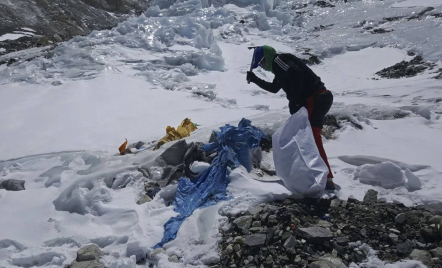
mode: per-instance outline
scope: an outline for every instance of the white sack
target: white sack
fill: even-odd
[[[306,108],[301,108],[298,112],[292,115],[274,134],[272,138],[274,164],[277,176],[283,180],[286,187],[296,195],[300,197],[321,197],[324,191],[327,179],[328,169],[325,163],[322,159],[320,155],[314,140],[312,129],[308,120],[308,114]]]

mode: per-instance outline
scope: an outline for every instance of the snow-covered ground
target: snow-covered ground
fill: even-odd
[[[31,50],[32,55],[44,55],[31,60],[0,67],[0,160],[0,179],[23,179],[27,190],[18,192],[0,191],[0,267],[57,267],[71,263],[82,244],[95,243],[107,254],[103,259],[108,267],[135,267],[135,255],[148,252],[162,239],[164,222],[176,214],[168,204],[173,198],[176,185],[165,188],[151,202],[141,205],[135,204],[144,188],[144,178],[138,170],[139,165],[155,166],[154,160],[169,144],[157,151],[145,150],[133,155],[118,156],[117,149],[126,137],[130,143],[156,141],[164,135],[166,126],[177,126],[186,117],[201,126],[186,140],[208,142],[211,131],[227,123],[236,124],[244,117],[266,130],[273,131],[289,116],[286,98],[282,91],[272,95],[247,82],[244,75],[249,70],[252,52],[246,46],[268,44],[283,52],[291,52],[302,57],[305,51],[323,58],[323,62],[312,67],[335,96],[331,114],[347,118],[363,127],[359,129],[349,122],[334,133],[335,139],[324,141],[336,182],[342,187],[339,196],[362,199],[367,189],[375,188],[386,201],[414,205],[441,202],[442,110],[441,80],[432,79],[441,65],[442,37],[442,20],[440,16],[442,0],[417,1],[362,1],[334,2],[335,8],[323,8],[306,1],[213,1],[214,6],[208,7],[210,1],[154,1],[151,8],[138,18],[131,18],[114,29],[97,32],[64,43],[52,52]],[[228,192],[234,198],[197,211],[184,222],[175,240],[165,245],[166,253],[159,256],[158,267],[202,267],[218,260],[217,247],[218,229],[225,227],[226,214],[239,212],[256,203],[285,197],[290,194],[281,183],[256,181],[242,167],[231,172]],[[416,52],[439,66],[415,77],[399,79],[381,79],[374,73],[403,60],[410,60],[409,51]],[[417,176],[423,185],[421,190],[413,190],[405,184]],[[407,20],[428,6],[436,8],[417,19]],[[257,69],[258,76],[271,80],[272,74]],[[169,255],[177,255],[181,262],[177,264],[168,262]],[[394,30],[381,34],[371,34],[370,29]],[[397,17],[397,21],[383,19]],[[377,266],[387,265],[380,261]]]

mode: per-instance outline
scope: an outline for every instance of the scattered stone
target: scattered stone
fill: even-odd
[[[363,202],[368,203],[376,203],[377,201],[378,192],[372,189],[371,189],[369,190],[368,190],[364,197]]]
[[[256,246],[264,245],[266,241],[266,235],[264,234],[254,234],[247,237],[246,238],[244,242],[247,245],[251,247]]]
[[[152,200],[149,196],[145,195],[144,195],[142,196],[141,196],[139,200],[136,203],[139,205],[141,205],[148,202],[152,201]]]
[[[402,233],[398,230],[396,229],[392,229],[394,228],[388,230],[391,232],[399,235],[400,234]]]
[[[266,259],[266,263],[269,264],[273,264],[273,259],[272,255],[269,255]]]
[[[407,218],[407,214],[405,213],[402,213],[398,214],[395,218],[395,222],[399,224],[400,224],[404,223]]]
[[[434,224],[441,224],[442,222],[442,216],[437,215],[432,217],[431,217],[429,221],[429,223]]]
[[[333,237],[333,233],[328,229],[320,227],[309,227],[307,228],[299,228],[299,230],[307,239],[310,243],[316,244],[325,243],[323,242],[328,241]]]
[[[349,239],[346,237],[337,237],[336,239],[336,243],[340,246],[347,246],[349,243]]]
[[[426,228],[422,228],[420,231],[420,233],[424,240],[428,242],[433,242],[435,239],[437,235],[437,233],[436,229]]]
[[[252,223],[252,227],[261,227],[261,222],[260,221],[256,221]]]
[[[285,246],[283,247],[287,249],[291,248],[294,248],[296,245],[296,241],[295,237],[291,236],[290,237],[285,240],[287,241],[285,241],[283,246]]]
[[[410,255],[409,256],[410,259],[420,261],[426,265],[431,267],[434,263],[431,256],[429,252],[424,250],[414,249]]]
[[[238,244],[236,244],[233,248],[233,249],[235,252],[239,252],[241,250],[241,246]]]
[[[429,68],[434,67],[434,64],[428,63],[423,62],[423,58],[421,56],[417,56],[409,62],[403,61],[392,66],[384,69],[376,73],[378,75],[384,78],[394,78],[394,79],[406,77],[410,77],[415,76]]]
[[[104,264],[100,263],[99,261],[103,255],[101,251],[98,247],[97,245],[93,244],[81,248],[77,251],[77,255],[76,260],[75,260],[71,263],[70,268],[87,268],[91,267],[96,268],[105,268]]]
[[[319,227],[329,228],[333,226],[333,224],[327,221],[321,220],[315,225]]]
[[[249,214],[254,215],[261,212],[263,209],[262,207],[258,206],[254,206],[252,207],[251,207],[247,210]]]
[[[12,179],[9,179],[5,180],[0,180],[0,189],[4,189],[7,191],[18,191],[25,190],[25,182],[24,180]]]
[[[343,201],[340,199],[335,199],[331,201],[331,205],[329,206],[334,207],[339,207],[341,205]]]
[[[389,238],[391,241],[392,242],[395,244],[397,244],[399,239],[398,235],[391,233],[389,234]]]
[[[252,216],[243,216],[241,217],[240,217],[233,222],[238,228],[243,230],[245,229],[249,229],[252,223]]]
[[[168,258],[169,262],[178,263],[179,263],[179,260],[177,256],[176,255],[172,255],[172,256]]]
[[[232,253],[233,251],[233,246],[232,245],[228,245],[226,249],[226,250],[228,253]]]
[[[431,256],[437,258],[435,257],[442,259],[442,247],[440,247],[430,250]]]
[[[162,254],[165,254],[165,249],[163,248],[156,248],[158,249],[154,249],[151,253],[150,251],[149,257],[150,259],[155,260],[159,260],[159,256]]]
[[[53,37],[56,42],[63,42],[63,40],[58,34],[54,34]]]
[[[403,243],[399,243],[397,246],[397,252],[401,254],[406,255],[410,254],[413,250],[416,244],[409,240],[408,240]]]
[[[328,257],[326,258],[322,258],[318,261],[312,262],[309,266],[309,268],[347,268],[347,265],[344,264],[341,259],[333,257]]]

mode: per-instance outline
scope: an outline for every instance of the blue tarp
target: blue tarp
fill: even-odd
[[[194,183],[187,178],[180,178],[174,202],[175,210],[179,215],[170,219],[164,226],[165,230],[164,236],[161,242],[157,244],[154,248],[162,247],[166,243],[176,238],[177,233],[184,220],[191,215],[195,209],[213,205],[220,201],[228,199],[226,191],[229,182],[228,177],[228,171],[227,167],[235,168],[240,164],[244,166],[249,172],[252,168],[252,164],[250,156],[250,149],[258,147],[261,139],[266,137],[264,133],[252,125],[250,120],[242,119],[237,127],[229,125],[220,128],[221,131],[215,133],[218,141],[207,144],[202,147],[208,154],[218,152],[217,156],[212,162],[210,166],[200,178]]]

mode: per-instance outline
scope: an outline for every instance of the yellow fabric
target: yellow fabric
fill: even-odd
[[[171,141],[178,140],[182,138],[187,137],[191,134],[190,133],[197,129],[195,125],[190,119],[186,118],[182,121],[182,122],[180,126],[178,126],[176,130],[173,127],[167,126],[166,131],[166,135],[161,139],[160,139],[155,147],[155,150],[159,148],[164,144]]]

